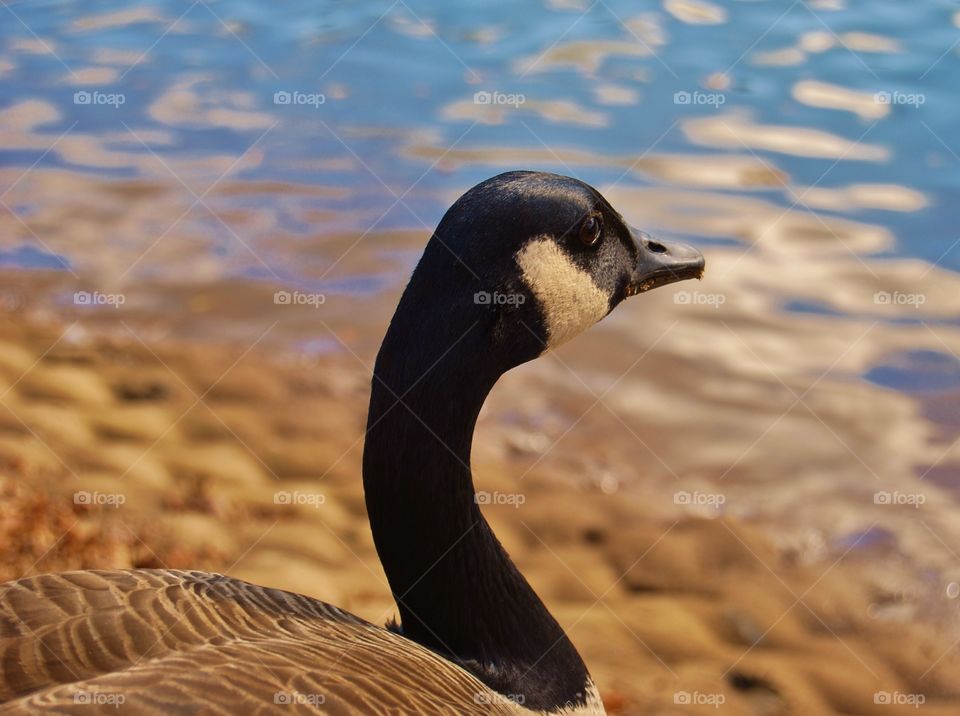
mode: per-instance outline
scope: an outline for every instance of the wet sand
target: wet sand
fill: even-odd
[[[917,591],[915,567],[897,529],[897,510],[877,530],[830,492],[821,472],[837,468],[810,430],[810,414],[787,413],[788,439],[803,442],[803,450],[761,449],[725,478],[707,473],[710,460],[728,461],[721,436],[786,399],[759,366],[751,370],[758,394],[740,393],[719,353],[749,357],[725,331],[714,307],[697,310],[654,292],[561,352],[507,375],[481,416],[474,457],[478,488],[493,497],[484,510],[507,549],[581,649],[612,714],[907,714],[956,712],[960,699],[955,678],[959,663],[949,616],[933,595],[944,588],[936,552],[929,552],[927,589]],[[64,279],[17,276],[6,284],[30,299],[0,320],[0,461],[5,510],[0,529],[2,579],[71,568],[126,567],[202,568],[328,600],[380,624],[396,614],[368,532],[360,486],[359,462],[375,332],[348,333],[332,309],[325,319],[343,342],[338,350],[318,353],[280,349],[269,341],[181,341],[169,336],[169,327],[136,315],[70,324],[44,316],[42,295]],[[921,418],[887,395],[884,420],[847,413],[877,411],[876,395],[832,375],[824,380],[849,394],[818,407],[848,421],[842,435],[875,445],[868,459],[887,460],[912,440],[888,440]],[[613,377],[629,368],[630,334],[641,362],[607,395]],[[759,330],[740,305],[736,330]],[[586,368],[598,354],[628,364]],[[806,345],[838,340],[811,329]],[[936,501],[923,514],[938,530]],[[640,335],[622,328],[631,321],[645,325]],[[776,468],[786,483],[757,472]]]

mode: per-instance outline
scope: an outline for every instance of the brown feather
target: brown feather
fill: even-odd
[[[59,713],[216,714],[320,713],[331,714],[507,714],[519,711],[463,669],[411,641],[325,603],[288,592],[261,587],[222,575],[166,570],[68,572],[26,578],[0,586],[0,714],[23,714],[46,710]]]

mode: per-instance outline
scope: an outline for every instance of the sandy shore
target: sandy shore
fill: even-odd
[[[325,599],[379,623],[395,614],[366,524],[359,478],[359,461],[369,375],[361,360],[344,351],[307,357],[229,344],[150,342],[134,326],[114,337],[92,337],[74,325],[30,323],[9,316],[0,321],[0,464],[4,507],[0,530],[0,578],[9,579],[44,571],[100,567],[199,567]],[[603,482],[576,480],[576,465],[561,473],[522,468],[530,441],[502,415],[503,390],[481,420],[475,462],[479,490],[511,498],[484,511],[514,558],[582,650],[612,714],[902,714],[913,713],[954,714],[960,702],[957,649],[935,623],[901,616],[898,595],[884,591],[869,574],[871,538],[820,559],[771,539],[769,531],[747,519],[672,511]]]

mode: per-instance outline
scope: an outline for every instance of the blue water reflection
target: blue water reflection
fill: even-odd
[[[64,132],[97,136],[103,148],[178,166],[205,156],[262,154],[239,174],[242,178],[336,186],[348,195],[314,202],[342,213],[336,225],[365,230],[383,214],[376,228],[431,226],[441,216],[451,188],[463,188],[499,169],[521,166],[576,173],[596,184],[657,182],[630,167],[644,152],[755,156],[788,176],[794,191],[744,185],[721,188],[742,195],[763,195],[788,209],[808,186],[829,190],[860,184],[894,184],[924,196],[923,210],[891,211],[882,205],[830,206],[819,210],[889,227],[897,237],[889,255],[918,257],[960,269],[954,207],[960,162],[954,130],[960,99],[955,89],[960,33],[953,3],[847,2],[629,3],[517,3],[336,2],[158,2],[142,3],[11,2],[0,30],[3,64],[2,108],[37,99],[56,108],[42,129],[54,139]],[[76,152],[68,157],[46,146],[18,147],[15,134],[0,153],[7,167],[56,167],[113,178],[143,175],[145,163]],[[716,125],[695,131],[685,124],[691,119],[713,120],[719,116],[748,123],[739,140],[717,139]],[[524,96],[524,106],[483,114],[473,102],[477,91]],[[324,95],[319,102],[274,104],[277,92]],[[740,146],[750,127],[768,128],[774,139]],[[806,131],[825,133],[840,143],[822,154]],[[829,88],[856,94],[836,105]],[[86,104],[74,93],[90,93]]]

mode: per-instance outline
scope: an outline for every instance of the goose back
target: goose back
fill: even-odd
[[[433,714],[511,714],[527,712],[489,689],[468,672],[415,643],[321,601],[279,590],[261,587],[218,574],[166,570],[76,571],[30,577],[0,586],[0,714],[27,714],[43,708],[61,713],[124,712],[143,714],[198,713],[230,714],[289,713],[368,714],[376,713]]]

